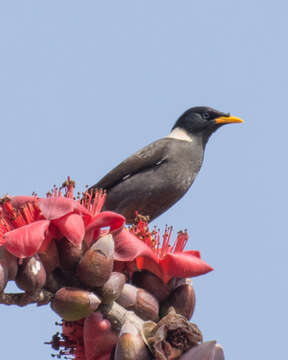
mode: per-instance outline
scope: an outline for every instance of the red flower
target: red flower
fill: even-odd
[[[118,335],[111,329],[111,325],[108,320],[103,318],[103,315],[99,312],[94,312],[84,320],[84,324],[83,335],[86,360],[99,360],[110,359],[110,355],[116,344],[118,340]]]
[[[111,232],[122,227],[125,221],[124,217],[118,214],[111,212],[100,212],[105,200],[105,194],[101,192],[92,195],[85,192],[83,200],[74,200],[73,195],[74,184],[68,177],[68,181],[61,186],[67,190],[63,196],[60,188],[59,190],[55,187],[52,193],[47,194],[47,198],[39,198],[35,196],[20,196],[2,199],[0,215],[0,245],[4,245],[7,250],[14,255],[20,258],[30,257],[38,252],[45,252],[51,241],[54,238],[59,240],[64,237],[68,239],[73,245],[80,247],[84,239],[89,245],[99,237],[101,228],[109,226]]]
[[[163,237],[163,240],[161,244],[159,231],[154,230],[150,232],[146,221],[140,219],[137,224],[132,227],[129,231],[124,229],[114,233],[115,247],[115,252],[114,259],[120,261],[132,262],[136,266],[138,270],[147,270],[154,273],[166,283],[173,277],[185,278],[201,275],[213,270],[208,264],[201,259],[199,251],[191,250],[183,251],[188,240],[188,236],[187,232],[178,232],[176,240],[172,246],[170,240],[172,231],[172,227],[166,227]]]
[[[58,333],[53,336],[52,342],[47,343],[52,345],[53,348],[59,352],[57,356],[58,358],[72,356],[76,360],[108,360],[111,358],[111,354],[118,340],[118,335],[111,329],[111,325],[108,320],[103,318],[103,315],[99,312],[93,312],[91,315],[84,319],[79,321],[71,322],[64,321],[62,326],[63,332],[60,337]]]

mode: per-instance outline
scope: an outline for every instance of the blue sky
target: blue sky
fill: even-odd
[[[287,317],[287,184],[287,95],[288,91],[287,4],[283,1],[180,1],[80,1],[67,0],[43,2],[26,0],[1,2],[0,7],[0,114],[2,127],[1,136],[1,193],[43,195],[55,184],[59,184],[69,175],[76,181],[78,190],[93,184],[120,161],[143,146],[167,134],[179,115],[193,105],[208,105],[244,118],[245,124],[222,127],[207,144],[204,166],[188,194],[174,207],[153,222],[158,226],[173,225],[175,231],[187,228],[190,236],[189,248],[200,249],[203,258],[216,269],[210,274],[194,279],[198,305],[192,320],[198,324],[206,340],[217,339],[224,347],[226,358],[235,360],[283,358],[286,351]],[[12,360],[27,356],[31,359],[48,359],[52,350],[43,344],[57,330],[53,323],[59,319],[48,307],[37,308],[32,305],[22,309],[2,305],[0,309],[1,357]]]

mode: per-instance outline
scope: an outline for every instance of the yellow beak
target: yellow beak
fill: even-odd
[[[242,123],[243,121],[242,119],[232,116],[222,116],[215,119],[215,120],[217,124],[236,123]]]

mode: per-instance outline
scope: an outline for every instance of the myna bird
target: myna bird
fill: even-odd
[[[97,183],[88,190],[102,189],[107,190],[107,198],[103,210],[110,210],[121,214],[126,217],[126,223],[132,223],[135,218],[135,212],[145,216],[149,216],[150,221],[154,219],[170,208],[174,204],[185,194],[192,184],[201,167],[206,144],[211,134],[224,124],[244,122],[241,119],[208,107],[192,107],[179,117],[172,129],[171,133],[167,136],[152,143],[129,157],[112,170]]]

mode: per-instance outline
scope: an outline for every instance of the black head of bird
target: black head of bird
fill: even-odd
[[[104,210],[112,210],[125,216],[127,223],[133,223],[136,211],[142,215],[149,216],[151,221],[167,210],[183,196],[192,184],[201,167],[206,144],[212,133],[225,124],[242,122],[241,119],[208,107],[194,107],[189,109],[180,116],[173,127],[171,133],[167,136],[152,143],[129,157],[112,170],[97,183],[88,190],[92,191],[101,188],[107,191],[107,197]]]
[[[180,129],[185,131],[189,134],[193,136],[197,136],[201,138],[205,146],[211,134],[217,130],[217,129],[225,124],[238,122],[242,122],[242,120],[238,118],[232,116],[228,113],[224,113],[208,107],[194,107],[189,109],[181,115],[173,126],[172,130],[176,129]]]

